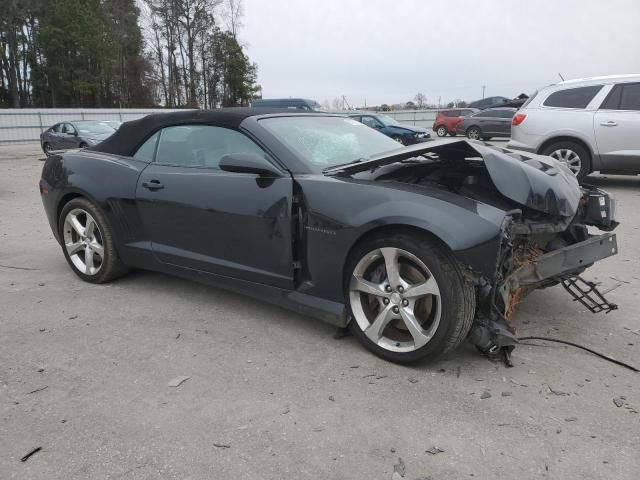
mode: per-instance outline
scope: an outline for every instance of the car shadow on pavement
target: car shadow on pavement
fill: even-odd
[[[640,176],[634,175],[612,175],[594,174],[587,177],[584,181],[584,183],[604,188],[611,187],[639,189],[640,185]]]

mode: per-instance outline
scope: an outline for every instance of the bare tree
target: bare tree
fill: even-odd
[[[223,17],[227,28],[235,39],[237,39],[237,32],[242,27],[242,23],[241,19],[244,13],[244,9],[242,0],[224,0]]]
[[[417,93],[414,98],[415,103],[418,109],[423,109],[427,101],[427,96],[422,93]]]

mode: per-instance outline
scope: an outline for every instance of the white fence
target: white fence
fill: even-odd
[[[137,119],[152,113],[165,113],[177,110],[169,109],[78,109],[74,108],[64,109],[50,109],[27,108],[23,109],[0,109],[0,144],[38,142],[42,132],[58,122],[65,121],[92,120],[102,121],[106,120],[127,121]]]
[[[152,113],[164,113],[177,110],[173,109],[82,109],[78,108],[62,109],[50,109],[27,108],[23,109],[0,109],[0,144],[38,142],[42,132],[58,122],[65,121],[92,120],[108,120],[127,121],[136,119]],[[394,118],[400,122],[430,129],[435,118],[437,110],[411,110],[405,111],[379,112]]]
[[[380,113],[391,117],[402,123],[405,123],[429,129],[432,127],[438,111],[439,110],[434,109],[430,110],[405,110],[386,112],[380,112]]]

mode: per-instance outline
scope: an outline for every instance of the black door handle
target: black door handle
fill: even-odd
[[[143,187],[153,191],[153,190],[157,190],[165,188],[164,187],[164,186],[160,181],[156,180],[151,180],[148,182],[143,182],[142,185]]]

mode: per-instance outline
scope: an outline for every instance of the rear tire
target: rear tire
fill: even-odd
[[[346,304],[351,318],[349,328],[366,348],[381,358],[398,363],[412,363],[425,358],[435,358],[455,349],[467,336],[474,318],[476,297],[473,286],[465,280],[459,265],[451,253],[437,244],[429,236],[398,232],[389,234],[377,235],[357,245],[348,259],[344,283]]]
[[[570,169],[580,183],[591,171],[591,156],[587,149],[577,142],[571,141],[559,141],[551,144],[542,150],[541,154],[550,156],[563,163]]]
[[[455,137],[456,136],[456,132],[454,130],[453,132],[449,132],[449,134],[451,137]]]
[[[473,127],[469,127],[466,131],[466,135],[468,139],[476,140],[480,140],[482,136],[482,133],[479,127],[475,126],[471,126]]]
[[[58,222],[59,236],[61,240],[63,253],[69,265],[76,275],[85,281],[93,283],[103,283],[111,281],[127,272],[127,267],[121,262],[115,248],[115,241],[111,227],[104,214],[97,206],[87,199],[82,197],[78,197],[71,200],[63,207]]]

